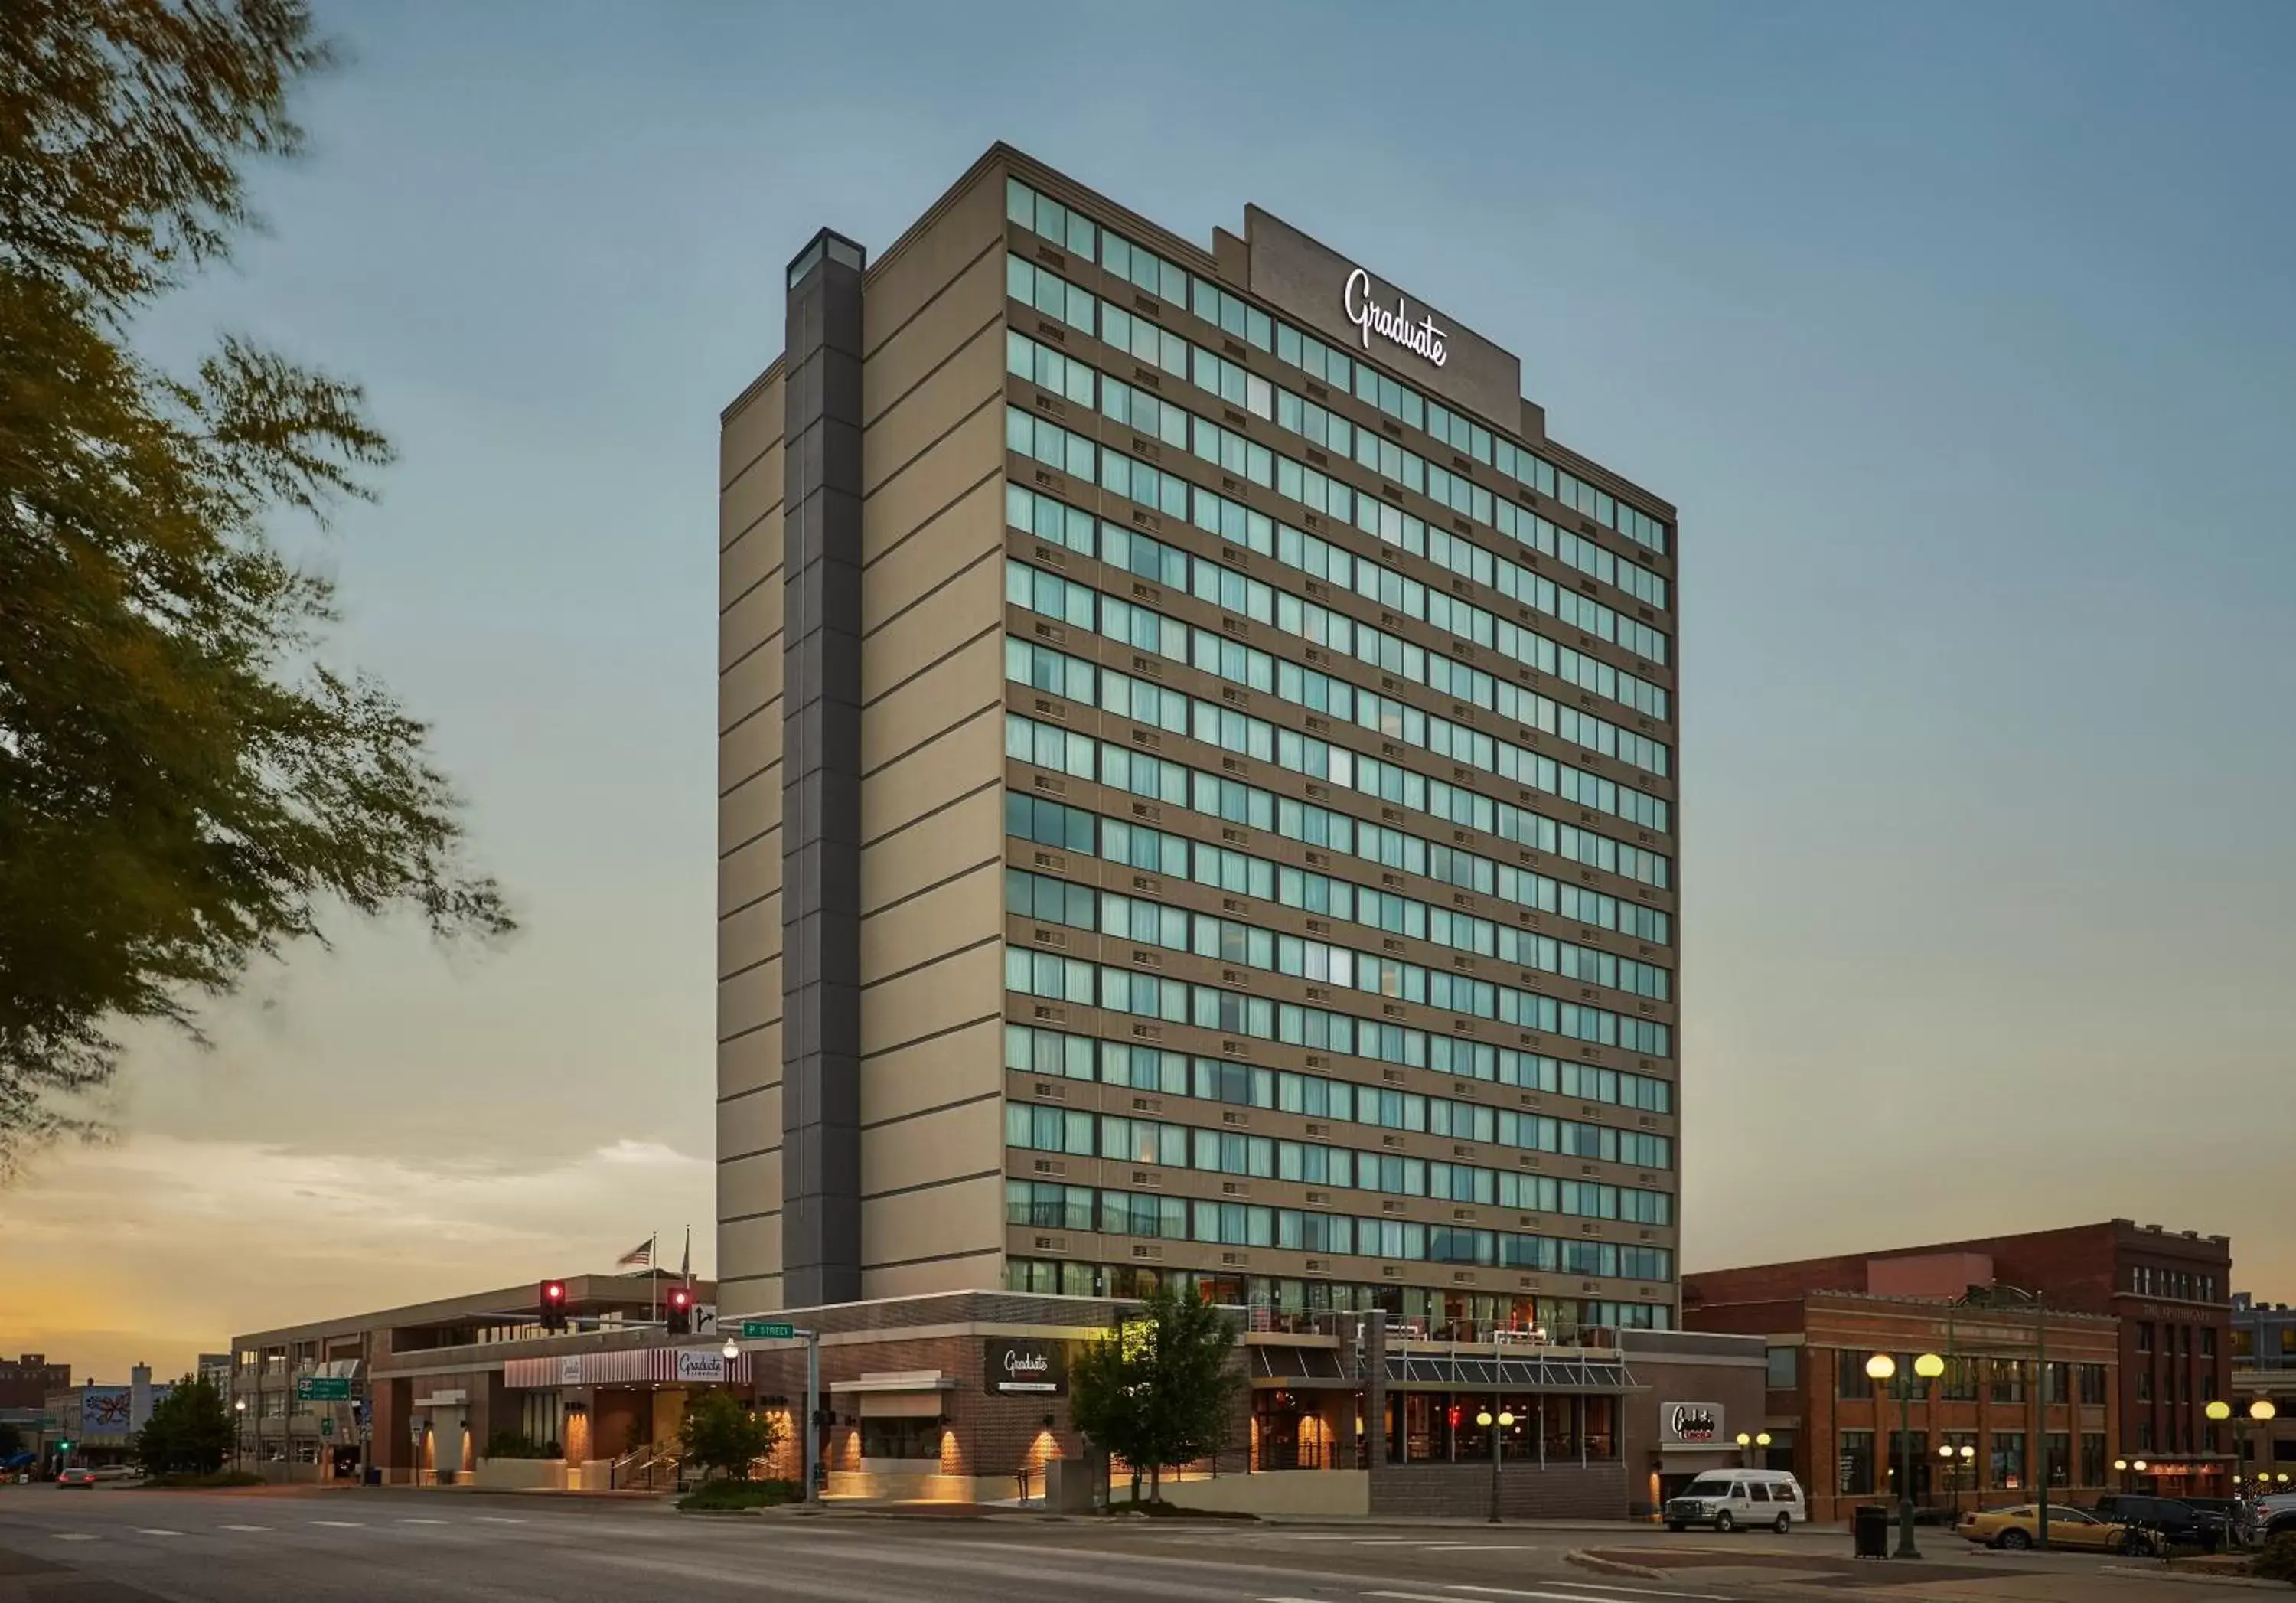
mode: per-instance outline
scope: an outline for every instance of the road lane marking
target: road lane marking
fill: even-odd
[[[1495,1544],[1434,1543],[1426,1545],[1422,1550],[1437,1551],[1512,1551],[1523,1550],[1524,1544],[1509,1543]]]
[[[153,1528],[137,1527],[135,1531],[139,1533],[154,1536],[169,1537],[178,1536],[184,1533],[176,1530],[165,1528]]]
[[[99,1536],[94,1533],[51,1533],[54,1539],[70,1541],[91,1541],[100,1540]]]
[[[1628,1597],[1665,1598],[1698,1600],[1702,1603],[1729,1603],[1725,1595],[1647,1588],[1610,1585],[1573,1580],[1560,1583],[1585,1591],[1618,1593]],[[1447,1590],[1495,1597],[1538,1599],[1550,1596],[1546,1593],[1461,1583],[1447,1585]]]
[[[1351,1545],[1409,1545],[1424,1539],[1417,1538],[1376,1538],[1373,1539],[1349,1539]]]
[[[337,1528],[363,1528],[365,1522],[340,1520],[311,1520],[307,1522],[309,1525]]]
[[[495,1517],[481,1516],[473,1517],[478,1523],[521,1524],[526,1523],[522,1518],[511,1517]]]
[[[400,1517],[398,1523],[422,1525],[439,1526],[449,1525],[449,1521],[444,1519],[419,1517]]]
[[[269,1527],[253,1525],[235,1524],[228,1524],[218,1527],[223,1530],[244,1533],[257,1533],[268,1531]]]

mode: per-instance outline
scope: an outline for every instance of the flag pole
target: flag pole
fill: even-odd
[[[658,1230],[650,1237],[647,1265],[650,1291],[649,1318],[651,1322],[658,1317],[659,1291],[658,1265]]]

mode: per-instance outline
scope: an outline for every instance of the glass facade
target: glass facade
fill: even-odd
[[[1673,527],[1571,457],[1459,411],[1378,363],[1341,349],[1074,207],[1013,181],[1007,187],[1005,482],[1007,1284],[1015,1289],[1119,1295],[1176,1277],[1224,1300],[1287,1309],[1382,1308],[1408,1319],[1576,1330],[1671,1325],[1676,1273]],[[1525,1409],[1529,1456],[1612,1457],[1612,1422],[1587,1409],[1549,1420]],[[1448,1456],[1463,1441],[1444,1413],[1390,1422],[1404,1456]]]

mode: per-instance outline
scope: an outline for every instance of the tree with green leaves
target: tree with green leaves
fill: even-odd
[[[440,936],[501,936],[513,925],[497,885],[464,867],[461,802],[428,753],[428,731],[378,683],[321,660],[334,608],[328,580],[289,560],[270,533],[283,514],[324,521],[332,505],[373,496],[368,476],[391,458],[355,383],[299,366],[241,335],[226,335],[192,372],[168,372],[133,346],[137,316],[201,269],[229,259],[234,237],[253,226],[244,169],[299,150],[289,92],[330,58],[302,0],[9,0],[0,6],[0,1177],[45,1139],[101,1130],[86,1099],[114,1074],[121,1025],[156,1019],[200,1037],[195,1002],[233,992],[251,963],[324,932],[328,917],[414,910]]]
[[[691,1397],[680,1425],[680,1440],[686,1462],[737,1480],[748,1480],[753,1463],[770,1455],[778,1443],[778,1425],[771,1416],[749,1409],[729,1393],[711,1389]]]
[[[212,1475],[220,1469],[233,1448],[233,1420],[217,1387],[205,1377],[185,1377],[153,1404],[149,1418],[137,1435],[136,1454],[148,1475]]]
[[[1166,1281],[1157,1287],[1136,1311],[1121,1317],[1114,1331],[1086,1346],[1070,1368],[1070,1410],[1076,1426],[1095,1447],[1124,1459],[1132,1471],[1131,1499],[1138,1502],[1141,1475],[1146,1471],[1152,1501],[1160,1498],[1160,1468],[1191,1462],[1218,1451],[1226,1443],[1230,1409],[1242,1377],[1230,1366],[1236,1338],[1234,1327],[1218,1307]]]

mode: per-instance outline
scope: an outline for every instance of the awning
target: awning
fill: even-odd
[[[1292,1386],[1352,1386],[1358,1383],[1344,1372],[1337,1352],[1331,1348],[1253,1344],[1246,1349],[1250,1377],[1254,1385],[1273,1384]]]
[[[957,1383],[955,1378],[937,1370],[866,1373],[856,1379],[832,1381],[828,1389],[835,1395],[897,1393],[934,1393],[955,1389]]]
[[[1386,1353],[1387,1379],[1390,1386],[1583,1393],[1615,1393],[1636,1388],[1635,1381],[1622,1361],[1569,1355],[1483,1354],[1403,1351]]]

